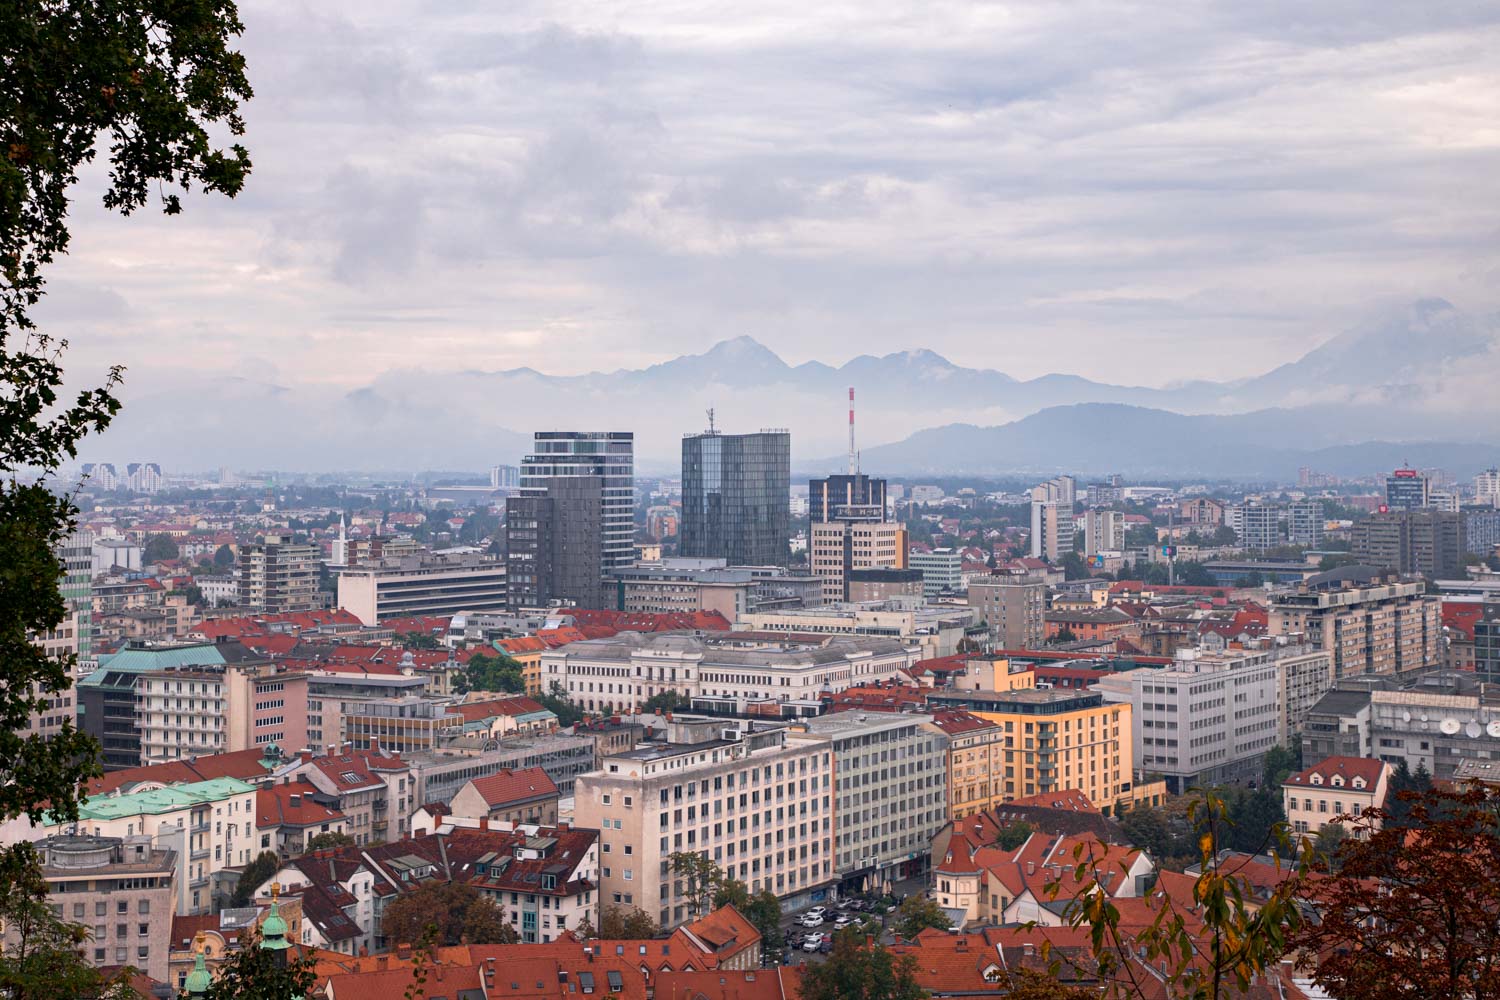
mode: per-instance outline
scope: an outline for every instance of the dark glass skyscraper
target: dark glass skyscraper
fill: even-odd
[[[685,436],[682,445],[682,515],[679,550],[683,556],[727,559],[729,565],[787,565],[790,522],[790,437],[789,432],[764,430],[759,433],[728,435],[713,431]]]

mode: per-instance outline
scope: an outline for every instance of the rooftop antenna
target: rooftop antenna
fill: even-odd
[[[853,386],[848,389],[849,411],[849,438],[848,461],[848,474],[852,476],[857,474],[858,466],[858,458],[855,445],[855,391]]]
[[[709,423],[709,434],[715,434],[715,409],[711,407],[706,410]]]

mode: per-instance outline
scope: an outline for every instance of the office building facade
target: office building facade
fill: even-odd
[[[338,603],[366,625],[375,625],[387,619],[414,616],[450,616],[461,611],[503,611],[507,608],[506,567],[500,560],[473,554],[449,555],[438,553],[373,562],[343,569],[338,576]]]
[[[506,498],[506,598],[511,610],[541,607],[556,603],[586,608],[606,608],[606,577],[616,569],[606,548],[605,522],[606,479],[598,474],[531,479],[530,494]]]
[[[1398,469],[1386,478],[1385,491],[1387,508],[1391,511],[1417,510],[1428,506],[1429,480],[1415,469]]]
[[[602,577],[634,562],[634,516],[633,433],[620,431],[539,431],[534,434],[533,453],[522,458],[519,483],[520,495],[531,497],[560,495],[560,479],[598,479],[599,494]]]
[[[1394,510],[1374,514],[1366,519],[1355,523],[1351,530],[1351,552],[1363,563],[1404,574],[1451,579],[1463,576],[1463,558],[1467,551],[1465,516],[1454,512],[1425,509],[1421,510]]]
[[[810,481],[810,569],[824,582],[823,599],[827,602],[840,602],[849,600],[849,573],[855,569],[906,568],[907,553],[906,532],[901,525],[887,518],[887,481],[860,474],[832,476]]]
[[[680,852],[704,855],[755,893],[769,889],[790,909],[835,884],[833,751],[827,741],[788,731],[787,727],[758,728],[751,724],[678,716],[668,723],[665,742],[604,756],[598,769],[576,779],[574,816],[579,827],[600,830],[600,897],[603,904],[640,907],[668,929],[695,918],[685,883],[671,871],[671,855]]]
[[[930,600],[944,593],[953,594],[963,591],[962,553],[950,548],[939,548],[928,551],[911,551],[908,558],[909,566],[921,572],[923,577],[923,596]]]
[[[780,430],[764,430],[758,433],[732,435],[713,432],[684,436],[682,443],[682,512],[678,549],[684,557],[722,558],[732,565],[783,566],[788,562],[790,525],[790,433]]]

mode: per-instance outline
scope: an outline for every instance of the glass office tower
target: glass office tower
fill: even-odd
[[[790,525],[790,434],[784,430],[764,430],[758,433],[730,435],[713,431],[685,436],[682,445],[682,516],[679,551],[685,557],[723,558],[732,566],[787,566]]]

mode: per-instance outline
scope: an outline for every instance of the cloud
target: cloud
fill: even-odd
[[[126,362],[134,376],[168,361],[208,376],[263,356],[297,389],[346,393],[390,370],[530,367],[553,373],[638,366],[750,333],[794,363],[929,346],[960,363],[1034,376],[1051,370],[1140,383],[1250,376],[1293,358],[1381,303],[1439,294],[1474,312],[1500,308],[1500,212],[1491,181],[1500,171],[1500,12],[1485,2],[1434,5],[1170,3],[721,3],[702,0],[622,6],[570,1],[411,4],[246,2],[244,47],[257,96],[248,109],[254,176],[235,202],[194,198],[181,218],[106,218],[87,177],[50,312],[85,363]]]

